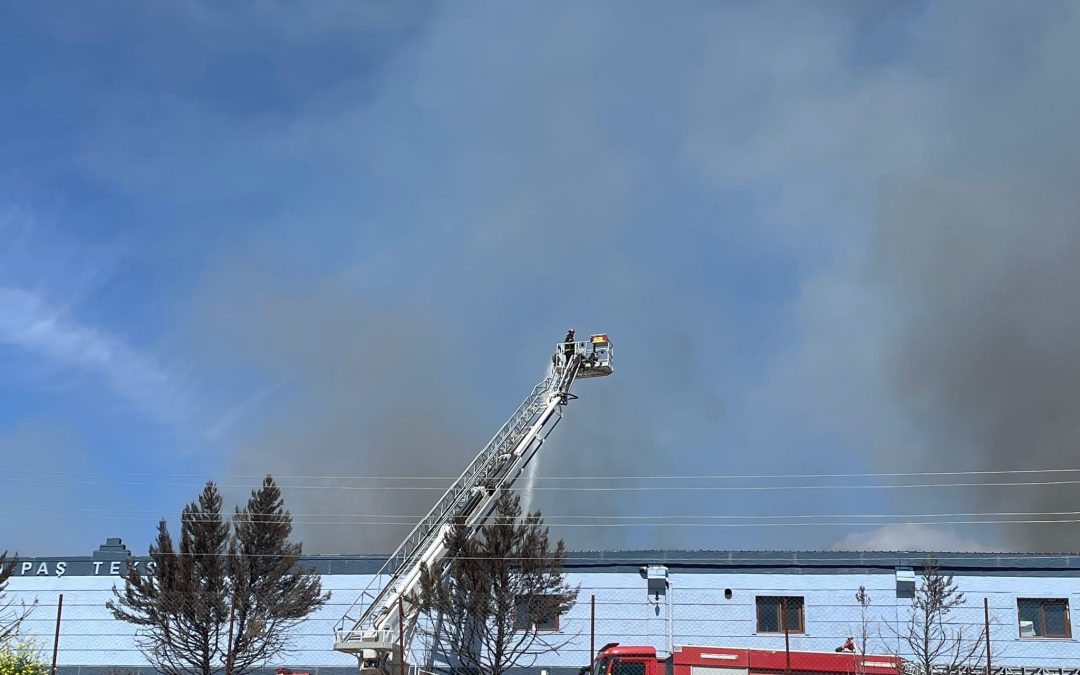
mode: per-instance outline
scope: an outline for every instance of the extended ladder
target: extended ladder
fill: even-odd
[[[357,655],[364,673],[388,673],[390,663],[405,632],[410,637],[418,610],[409,602],[407,611],[398,608],[399,597],[407,599],[417,587],[422,566],[442,564],[445,553],[443,537],[453,522],[462,522],[475,528],[486,519],[499,492],[512,486],[562,416],[562,408],[572,397],[569,390],[576,378],[606,375],[612,373],[612,350],[606,336],[595,336],[588,342],[574,343],[572,352],[561,363],[556,359],[545,378],[539,382],[506,422],[392,554],[335,627],[334,650]]]

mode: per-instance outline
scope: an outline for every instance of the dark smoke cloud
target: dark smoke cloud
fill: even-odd
[[[842,70],[846,93],[814,106],[868,111],[845,130],[824,123],[822,135],[834,137],[838,157],[862,144],[864,159],[837,167],[857,203],[865,203],[869,229],[847,227],[848,250],[808,288],[802,303],[808,334],[799,368],[830,383],[829,401],[810,405],[849,433],[872,465],[892,470],[978,470],[1074,468],[1080,436],[1080,179],[1080,141],[1073,128],[1080,111],[1080,90],[1071,69],[1080,57],[1080,17],[1073,6],[1051,5],[1047,14],[1018,16],[1002,5],[975,21],[955,6],[926,12],[911,44],[913,68],[869,79]],[[893,503],[905,511],[949,505],[992,511],[1075,511],[1080,504],[1076,485],[942,490]],[[1005,528],[1003,544],[1015,549],[1076,550],[1078,527],[1035,524]],[[933,38],[941,26],[952,26],[948,41]],[[867,93],[889,91],[863,109]],[[977,535],[993,541],[993,530],[981,529]],[[894,145],[894,138],[907,138],[907,148]],[[1050,481],[1074,476],[1032,476]]]
[[[436,490],[349,490],[348,486],[429,486],[444,490],[545,372],[547,351],[528,349],[512,341],[502,347],[488,340],[482,349],[447,337],[447,329],[415,306],[373,304],[344,284],[304,282],[276,268],[272,273],[253,257],[244,266],[224,265],[209,276],[196,304],[194,336],[205,360],[236,377],[245,372],[258,378],[251,387],[269,392],[238,416],[221,443],[229,451],[221,470],[225,475],[275,474],[283,485],[322,486],[318,489],[285,489],[286,501],[297,517],[297,532],[311,552],[388,552],[441,494]],[[690,400],[708,387],[680,368],[652,379],[654,390],[643,386],[650,376],[632,373],[634,365],[626,366],[630,373],[579,382],[565,420],[542,450],[537,485],[614,485],[610,482],[563,482],[544,477],[625,475],[671,472],[662,433],[666,410],[686,421],[703,403]],[[622,493],[536,491],[532,504],[555,522],[562,516],[651,514],[667,509]],[[675,544],[682,533],[633,532],[617,528],[554,528],[576,549]],[[648,370],[652,344],[625,350],[629,363]],[[531,364],[532,378],[498,376],[503,362]],[[366,515],[399,516],[395,526],[359,525]],[[709,424],[717,420],[719,402],[703,393]],[[370,480],[384,476],[435,477],[430,482]],[[231,490],[233,502],[245,498],[244,490]],[[683,356],[692,361],[695,349],[684,345]],[[668,392],[667,397],[652,397],[656,390]]]
[[[1000,176],[975,175],[974,185],[958,183],[958,177],[941,177],[930,185],[912,186],[897,197],[904,206],[886,211],[875,256],[886,295],[905,317],[888,348],[891,374],[905,405],[922,426],[930,453],[922,459],[942,468],[965,466],[986,470],[1074,468],[1080,443],[1080,203],[1075,194],[1080,168],[1031,164],[1018,157],[1017,169]],[[1078,510],[1078,486],[1047,486],[1027,488],[989,488],[978,491],[978,504],[985,509],[1045,512]],[[1015,543],[1041,550],[1075,550],[1080,528],[1032,525],[1010,533]],[[1028,128],[1033,144],[1044,132],[1069,138],[1068,129]],[[1034,480],[1076,479],[1074,474],[1029,475]],[[988,133],[985,143],[1007,142]],[[1077,152],[1080,144],[1063,141]]]
[[[640,156],[657,150],[631,129],[656,124],[651,113],[626,114],[646,92],[626,89],[610,99],[596,85],[600,72],[639,73],[637,41],[612,34],[601,12],[571,10],[566,16],[591,29],[566,32],[559,14],[492,8],[493,16],[462,10],[449,12],[434,24],[375,101],[356,103],[336,119],[307,121],[290,129],[290,148],[323,150],[315,169],[345,193],[379,194],[370,213],[353,204],[309,226],[287,216],[266,227],[267,246],[238,245],[206,279],[192,305],[204,361],[226,370],[247,369],[254,391],[273,390],[222,444],[229,473],[456,476],[543,374],[550,351],[569,325],[613,334],[621,369],[613,381],[581,383],[581,397],[543,455],[541,475],[605,475],[664,471],[674,429],[710,429],[719,415],[720,393],[705,373],[712,358],[702,345],[719,342],[717,319],[727,309],[698,287],[712,283],[704,215],[694,210],[692,224],[674,223],[675,236],[658,236],[670,209],[649,197],[651,187],[664,180]],[[326,491],[285,491],[297,513],[424,513],[439,493]],[[627,500],[623,494],[539,492],[533,504],[552,516],[663,512],[669,505]],[[308,548],[325,551],[387,551],[409,528],[312,527],[301,529]],[[604,548],[627,542],[662,545],[653,532],[560,530],[575,548]],[[504,25],[533,26],[538,33],[526,41],[502,30]],[[332,261],[312,270],[299,261],[318,252]],[[649,17],[635,17],[632,31],[651,34]],[[308,193],[289,213],[303,213],[311,201]],[[649,75],[658,87],[668,80],[658,71]],[[595,49],[598,35],[613,51]]]
[[[925,471],[1073,468],[1080,436],[1080,191],[1080,139],[1072,129],[1080,111],[1080,88],[1072,71],[1080,56],[1080,11],[1066,3],[1047,3],[1035,14],[1006,3],[984,3],[978,17],[960,5],[924,6],[909,16],[822,17],[816,42],[799,31],[786,54],[799,54],[801,69],[779,68],[761,87],[785,107],[768,109],[752,134],[702,138],[695,151],[712,170],[719,188],[732,180],[781,184],[771,215],[804,252],[822,251],[801,285],[795,348],[778,359],[762,382],[756,404],[786,420],[805,448],[817,433],[847,455],[840,466],[849,470]],[[1075,485],[896,492],[881,495],[875,508],[906,514],[952,508],[993,511],[1075,511],[1080,504]],[[986,545],[1045,550],[1075,550],[1079,530],[1068,525],[966,528],[954,541],[971,537]],[[904,529],[873,540],[903,546]]]
[[[944,116],[943,142],[917,174],[903,175],[883,186],[870,256],[871,276],[887,306],[901,317],[885,346],[889,372],[904,407],[925,433],[923,465],[985,469],[1074,468],[1080,455],[1080,178],[1080,140],[1073,128],[1080,111],[1080,88],[1071,70],[1080,57],[1080,13],[1074,7],[1043,22],[1022,21],[1012,30],[1006,23],[979,23],[980,30],[963,36],[960,46],[943,49],[954,65],[949,109]],[[1045,486],[1030,488],[986,488],[975,492],[977,505],[996,511],[1075,511],[1080,504],[1078,486]],[[1038,550],[1076,550],[1080,527],[1030,525],[1011,528],[1007,533],[1013,545]],[[1009,64],[993,58],[1006,34],[1014,41],[1015,57]],[[982,57],[993,72],[968,69]],[[1075,475],[1050,475],[1033,479],[1076,479]]]
[[[185,316],[194,339],[176,350],[205,380],[206,399],[224,404],[210,435],[219,441],[222,474],[270,472],[282,476],[456,475],[541,375],[549,349],[569,324],[608,331],[615,338],[619,370],[611,381],[588,382],[544,456],[540,475],[707,474],[1068,465],[1075,431],[1077,304],[1077,92],[1072,69],[1080,42],[1075,7],[1041,2],[1042,13],[1000,4],[911,5],[900,12],[861,5],[708,5],[699,10],[611,12],[595,5],[536,10],[507,5],[443,9],[381,58],[374,78],[363,55],[314,53],[299,72],[320,72],[324,62],[350,64],[334,87],[302,75],[295,81],[303,106],[285,106],[268,126],[221,115],[216,94],[177,111],[170,98],[89,146],[98,175],[121,188],[168,198],[141,216],[155,221],[175,203],[183,216],[174,227],[220,263],[204,276]],[[805,494],[769,497],[539,493],[536,504],[550,515],[807,512]],[[871,495],[856,502],[847,495],[821,494],[813,510],[904,513],[955,505],[1042,510],[1071,503],[1065,491]],[[820,530],[730,533],[607,529],[566,531],[572,546],[821,546]],[[292,509],[310,519],[364,513],[414,515],[425,510],[438,493],[285,490]],[[407,529],[300,525],[309,550],[386,551]],[[1050,528],[1011,533],[1010,546],[1070,547]],[[169,145],[162,164],[147,160],[144,137]],[[902,546],[910,527],[873,540]],[[323,43],[323,29],[307,28],[304,42]],[[192,250],[162,236],[164,251]],[[342,46],[370,43],[343,32]],[[288,65],[295,55],[264,44]]]

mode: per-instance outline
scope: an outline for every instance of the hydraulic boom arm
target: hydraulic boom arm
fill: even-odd
[[[499,492],[511,488],[561,418],[563,408],[573,397],[569,390],[576,379],[606,375],[612,373],[612,347],[606,335],[594,335],[589,341],[560,344],[548,373],[421,521],[410,532],[335,627],[334,650],[357,655],[362,675],[401,675],[399,640],[409,645],[419,610],[408,600],[417,588],[423,564],[433,569],[445,569],[444,536],[453,522],[462,521],[474,531],[485,522]]]

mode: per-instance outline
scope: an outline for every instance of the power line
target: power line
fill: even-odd
[[[872,520],[864,519],[845,521],[831,520],[811,521],[719,522],[661,521],[643,520],[639,522],[599,523],[564,522],[556,520],[545,520],[544,525],[554,529],[573,528],[588,528],[594,530],[636,528],[755,528],[842,527],[885,525],[999,525],[1022,524],[1038,525],[1080,523],[1080,518],[1030,518],[1024,519],[996,518],[992,519],[920,520]],[[416,521],[408,520],[389,521],[384,520],[293,520],[294,524],[327,527],[412,527]],[[144,522],[157,522],[156,518],[129,516],[97,516],[98,520]],[[25,514],[29,518],[45,518],[56,517],[49,514]],[[228,519],[222,518],[221,523],[228,523]],[[747,520],[756,520],[753,516]]]
[[[1027,487],[1080,485],[1080,480],[1057,480],[1049,481],[964,482],[881,484],[833,484],[706,486],[695,485],[601,486],[535,486],[532,490],[550,492],[632,492],[697,491],[701,492],[728,491],[862,490],[991,487]],[[2,476],[0,481],[26,483],[86,485],[177,487],[202,488],[203,484],[144,482],[89,481],[25,478]],[[443,492],[446,488],[441,486],[393,486],[379,485],[357,486],[327,485],[279,485],[279,489],[313,490],[374,491],[422,491]],[[252,485],[217,485],[221,489],[252,489]]]
[[[861,551],[839,550],[834,552],[823,550],[786,551],[782,550],[754,551],[745,550],[727,551],[706,550],[697,555],[663,556],[657,560],[654,550],[609,550],[590,552],[579,551],[568,553],[561,559],[565,562],[596,565],[640,564],[645,560],[658,563],[747,564],[781,564],[800,565],[812,563],[825,564],[853,563],[868,564],[884,557],[898,556],[907,559],[936,557],[944,567],[962,561],[997,560],[1037,561],[1044,560],[1067,560],[1080,564],[1080,552],[1031,553],[1023,552],[921,551]],[[311,562],[317,559],[324,559],[333,562],[365,561],[383,562],[388,554],[302,554],[299,560]],[[226,551],[191,551],[183,552],[174,550],[171,555],[228,557],[230,553]],[[491,560],[491,557],[447,555],[445,560]],[[280,554],[249,554],[245,557],[282,558]],[[497,558],[504,560],[549,559],[545,557],[530,558],[506,556]],[[133,554],[129,557],[142,560],[150,556],[137,556]],[[51,561],[56,556],[38,556]],[[685,551],[675,551],[681,554],[692,553]]]
[[[1073,474],[1080,473],[1080,468],[1049,468],[1038,469],[965,470],[955,471],[831,473],[747,474],[665,475],[648,475],[536,476],[535,481],[656,480],[716,480],[834,478],[873,478],[994,475]],[[274,475],[276,479],[322,480],[369,480],[374,481],[397,480],[420,481],[455,481],[459,476],[383,475],[322,475],[276,474],[268,472],[259,474],[235,474],[221,475],[219,479],[252,479],[261,480],[268,475]],[[7,469],[5,474],[62,476],[66,475],[133,478],[202,478],[205,474],[162,473],[158,472],[125,473],[19,469]]]
[[[867,565],[882,559],[926,560],[932,557],[937,559],[942,567],[949,568],[958,562],[985,560],[1047,561],[1064,560],[1080,563],[1080,553],[1037,554],[1029,553],[948,551],[875,551],[855,552],[844,550],[832,555],[827,551],[792,551],[782,557],[753,556],[743,557],[734,554],[745,554],[749,551],[717,552],[716,556],[656,556],[657,551],[641,551],[620,551],[600,552],[604,556],[588,556],[581,553],[563,556],[564,564],[583,566],[639,565],[646,562],[663,564],[764,565],[784,565],[797,567],[812,564],[823,566],[846,564]],[[387,555],[305,554],[300,557],[300,564],[310,564],[322,558],[332,562],[366,561],[383,562]],[[444,560],[546,560],[550,558],[457,556],[448,555]],[[189,551],[185,552],[174,551],[168,555],[210,557],[229,557],[229,552]],[[281,559],[279,554],[249,554],[244,557]],[[143,560],[151,556],[131,555],[132,559]],[[632,557],[621,557],[632,553],[640,554]],[[56,556],[41,556],[47,561]],[[766,553],[786,553],[782,551],[766,551]],[[869,559],[860,553],[871,555]]]
[[[922,519],[959,518],[1080,516],[1080,511],[991,511],[979,512],[903,513],[828,513],[806,514],[679,514],[593,515],[571,514],[544,517],[544,525],[550,525],[567,521],[598,520],[631,521],[631,523],[661,521],[730,520],[786,520],[840,519],[844,518],[873,520]],[[144,510],[94,509],[9,505],[0,507],[4,511],[14,511],[16,515],[36,516],[35,512],[63,517],[67,514],[84,515],[95,518],[146,519],[114,514],[158,514],[159,511]],[[294,523],[318,522],[310,519],[332,518],[337,519],[359,519],[357,523],[371,519],[384,519],[372,522],[386,523],[386,519],[396,519],[387,524],[413,525],[424,515],[356,513],[292,513],[290,521]],[[287,517],[276,514],[234,514],[220,513],[221,521],[258,522],[283,522]],[[205,514],[194,514],[198,517],[186,517],[182,514],[176,520],[198,522],[205,520]],[[500,517],[492,515],[487,521],[498,521]],[[582,526],[601,525],[605,523],[583,523]],[[337,521],[346,524],[354,521]],[[156,515],[152,519],[159,520]]]

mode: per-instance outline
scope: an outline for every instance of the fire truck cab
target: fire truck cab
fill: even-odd
[[[676,646],[671,657],[658,659],[655,648],[646,646],[624,646],[612,642],[602,648],[592,664],[591,675],[773,675],[791,673],[799,675],[853,674],[870,675],[896,675],[903,672],[900,658],[892,656],[845,653],[772,650],[702,646]]]

